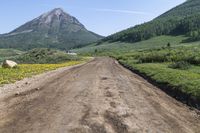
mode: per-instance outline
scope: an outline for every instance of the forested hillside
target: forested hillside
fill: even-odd
[[[185,41],[195,41],[200,39],[200,0],[189,0],[184,3],[174,8],[160,16],[151,21],[147,23],[141,24],[118,33],[112,35],[102,40],[104,41],[108,41],[113,42],[117,41],[130,42],[136,42],[149,39],[156,36],[165,35],[185,35],[189,37],[189,39]]]

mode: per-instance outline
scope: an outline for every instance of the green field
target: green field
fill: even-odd
[[[140,50],[149,50],[159,48],[166,47],[167,43],[170,43],[172,47],[183,46],[196,45],[200,44],[198,42],[190,43],[182,43],[183,39],[184,40],[188,38],[184,36],[160,36],[151,39],[139,42],[133,43],[116,42],[110,43],[106,42],[100,45],[96,44],[97,43],[78,49],[73,50],[81,54],[92,54],[96,55],[110,53],[121,53],[134,52]]]
[[[1,68],[0,66],[0,85],[3,84],[12,83],[19,80],[26,78],[24,77],[29,77],[35,75],[52,70],[54,70],[58,68],[69,66],[76,65],[82,63],[83,63],[87,60],[83,60],[79,61],[69,61],[65,63],[55,64],[20,64],[17,68],[13,69],[9,69]]]
[[[164,84],[165,84],[172,87],[172,89],[178,89],[182,92],[200,99],[200,47],[197,45],[185,45],[183,46],[179,46],[167,48],[154,49],[148,50],[141,50],[136,52],[124,54],[125,55],[115,55],[114,57],[118,59],[120,62],[133,68],[144,74],[159,83]]]
[[[192,66],[187,70],[173,69],[168,67],[168,65],[171,63],[146,63],[138,64],[134,62],[131,62],[127,57],[127,59],[121,60],[120,59],[121,63],[125,64],[133,68],[143,74],[144,74],[152,79],[158,83],[167,85],[172,87],[172,89],[178,89],[182,92],[187,94],[198,98],[199,100],[200,98],[200,67],[198,66]]]

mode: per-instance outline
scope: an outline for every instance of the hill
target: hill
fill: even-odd
[[[52,49],[44,48],[38,48],[31,50],[17,56],[11,57],[7,59],[10,59],[16,61],[16,62],[22,64],[20,63],[33,64],[48,64],[63,63],[61,62],[80,60],[80,57],[76,56],[69,55],[66,53],[62,51]]]
[[[0,38],[0,48],[12,48],[22,50],[29,50],[35,48],[51,48],[62,49],[64,50],[82,46],[87,44],[98,40],[102,38],[102,36],[96,34],[86,29],[83,24],[82,24],[74,17],[66,13],[61,9],[57,8],[49,12],[45,13],[29,22],[26,23],[18,28],[14,30],[9,33],[1,35]]]
[[[185,35],[189,37],[188,39],[183,41],[195,41],[200,39],[200,1],[198,0],[187,0],[187,1],[163,14],[151,21],[128,29],[112,35],[105,38],[100,42],[106,42],[104,41],[114,42],[118,41],[125,42],[136,42],[149,39],[153,37],[159,36],[162,35]]]
[[[195,46],[199,44],[199,41],[192,43],[183,43],[182,40],[186,40],[188,38],[182,35],[180,36],[168,36],[162,35],[164,36],[159,36],[151,38],[152,39],[145,40],[138,42],[131,43],[127,42],[104,42],[100,45],[97,44],[99,43],[94,43],[91,45],[86,46],[86,47],[75,49],[72,51],[79,53],[79,54],[88,55],[92,54],[93,55],[107,55],[112,53],[124,54],[131,52],[131,53],[137,51],[143,50],[147,50],[158,49],[166,47],[167,43],[170,43],[171,47],[183,46],[188,45],[186,46],[191,46],[191,45]]]

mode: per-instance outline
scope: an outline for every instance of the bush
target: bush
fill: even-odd
[[[178,48],[169,49],[153,50],[145,51],[138,53],[137,54],[135,57],[138,61],[140,63],[154,63],[171,62],[186,62],[190,64],[196,65],[200,65],[200,48],[198,47],[180,47]]]
[[[138,56],[138,59],[140,63],[147,63],[160,62],[164,62],[168,61],[167,57],[165,53],[153,52],[145,54],[143,54]]]
[[[187,57],[185,60],[191,64],[198,65],[200,64],[200,56],[198,54],[197,56]]]
[[[68,55],[68,54],[62,51],[52,49],[42,48],[38,49],[40,48],[36,49],[35,49],[25,52],[27,53],[22,54],[19,56],[17,56],[9,59],[16,61],[16,62],[21,64],[21,63],[25,64],[23,63],[30,64],[49,64],[62,63],[68,61],[76,60],[80,60],[81,58],[77,56]]]
[[[178,61],[180,62],[176,62],[174,63],[169,65],[168,67],[170,68],[177,69],[186,70],[190,68],[191,66],[188,62],[182,61]]]

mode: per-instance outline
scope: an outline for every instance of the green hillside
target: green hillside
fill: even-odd
[[[17,61],[15,62],[22,64],[20,63],[31,64],[51,64],[60,63],[68,61],[71,61],[80,60],[80,57],[76,56],[73,56],[69,55],[65,52],[57,50],[44,48],[36,48],[38,49],[34,49],[26,52],[18,56],[11,57],[7,58],[15,61]]]
[[[183,41],[195,41],[200,39],[200,1],[198,0],[189,0],[184,3],[174,8],[158,17],[151,21],[150,22],[139,25],[109,36],[102,40],[103,42],[107,41],[112,42],[120,41],[125,42],[136,42],[149,39],[156,36],[165,35],[185,35],[189,37],[188,39]]]
[[[198,45],[199,43],[200,42],[186,43],[181,42],[186,39],[188,38],[186,37],[181,35],[179,36],[168,36],[164,35],[162,36],[154,37],[150,39],[138,42],[131,43],[125,42],[105,42],[100,45],[97,44],[99,43],[93,43],[93,44],[82,48],[76,49],[73,50],[81,54],[96,54],[98,55],[108,53],[120,53],[120,54],[129,52],[133,52],[143,50],[162,49],[160,48],[166,47],[167,44],[170,43],[171,47],[183,46]]]
[[[29,51],[23,52],[18,50],[12,49],[0,49],[0,63],[7,59],[9,59],[21,64],[21,63],[30,64],[50,64],[61,63],[63,62],[80,60],[82,58],[78,56],[72,56],[67,54],[66,52],[53,49],[43,48],[37,48]]]

